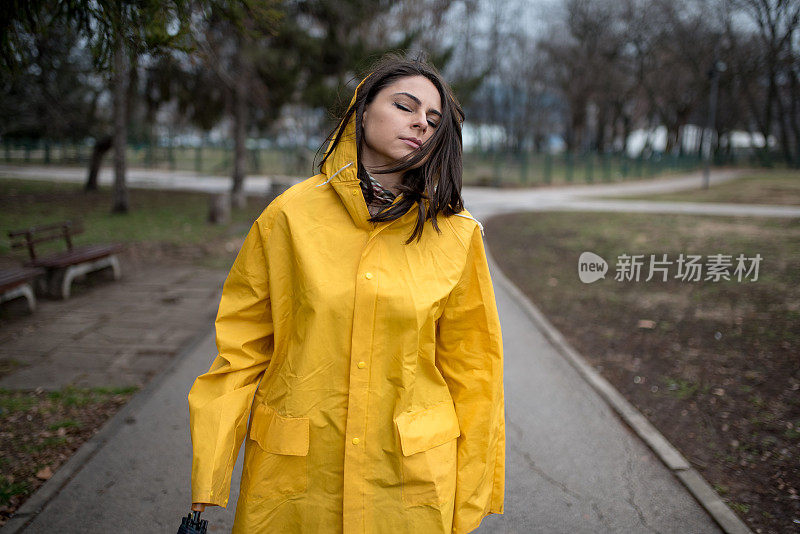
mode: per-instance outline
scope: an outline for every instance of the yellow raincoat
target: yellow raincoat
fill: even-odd
[[[232,472],[241,444],[245,440],[244,465],[233,531],[237,533],[456,534],[471,532],[488,513],[504,513],[505,445],[502,338],[480,225],[465,210],[457,216],[439,217],[440,235],[427,220],[421,241],[405,244],[417,217],[415,208],[391,223],[372,223],[357,177],[354,119],[349,120],[341,143],[326,161],[322,173],[293,186],[272,202],[253,224],[225,282],[215,325],[218,354],[209,371],[196,379],[188,395],[193,450],[192,501],[227,506]]]

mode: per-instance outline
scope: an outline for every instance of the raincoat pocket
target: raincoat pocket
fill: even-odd
[[[309,448],[309,419],[305,417],[284,417],[265,404],[258,404],[255,408],[249,436],[258,446],[251,448],[251,454],[245,458],[245,474],[248,497],[267,499],[275,497],[288,496],[304,492],[307,488],[307,456]]]
[[[439,505],[453,498],[455,493],[457,462],[457,452],[456,439],[460,434],[459,424],[452,402],[448,400],[425,409],[400,414],[395,419],[400,439],[403,456],[401,460],[402,478],[402,496],[404,504],[413,505],[431,504]]]

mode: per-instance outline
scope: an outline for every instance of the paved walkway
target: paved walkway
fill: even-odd
[[[152,169],[131,168],[127,170],[126,181],[128,187],[134,188],[199,191],[217,193],[230,190],[230,177],[224,177],[198,174],[190,171],[171,171]],[[19,178],[40,181],[56,181],[70,183],[85,183],[87,172],[86,167],[63,167],[32,165],[18,165],[0,164],[0,178]],[[254,176],[250,175],[245,181],[245,192],[262,195],[270,193],[273,180],[291,181],[292,178],[276,175],[266,175]],[[113,185],[113,170],[109,167],[103,167],[97,178],[101,185]]]
[[[607,184],[567,186],[514,190],[464,187],[464,196],[467,207],[476,217],[480,214],[485,217],[495,214],[519,211],[601,211],[622,212],[677,213],[709,215],[787,217],[800,217],[800,206],[713,203],[709,202],[679,202],[603,199],[602,197],[638,196],[679,191],[688,191],[699,188],[702,180],[702,173],[698,171],[684,176],[664,177],[644,181]],[[749,171],[737,169],[716,171],[711,174],[711,185],[717,185],[735,179]]]
[[[59,389],[67,385],[82,387],[109,387],[142,386],[162,370],[182,349],[214,320],[226,272],[189,266],[150,266],[134,270],[122,259],[123,276],[121,280],[106,282],[98,279],[90,284],[75,284],[73,295],[67,301],[40,299],[36,313],[0,323],[0,359],[15,368],[14,372],[0,378],[0,389]]]
[[[503,328],[506,362],[507,434],[507,486],[505,515],[490,515],[476,532],[518,533],[673,532],[721,532],[714,521],[648,447],[630,430],[544,336],[502,284],[494,284]],[[220,289],[224,274],[201,281],[207,300],[194,302],[198,310],[197,322],[206,324],[206,331],[141,392],[102,431],[21,509],[19,518],[8,523],[1,533],[16,532],[32,518],[25,532],[106,532],[126,524],[145,532],[176,530],[180,516],[188,512],[191,461],[186,396],[194,378],[208,367],[215,354],[209,292]],[[595,188],[576,188],[568,194],[560,190],[505,191],[465,188],[465,203],[478,219],[496,213],[526,209],[564,209],[568,202],[603,203],[589,198]],[[233,496],[227,510],[213,507],[204,516],[211,521],[210,532],[230,531],[236,501]],[[642,188],[655,187],[655,181],[596,187],[605,194],[640,193]],[[682,189],[700,181],[698,176],[658,180],[663,191]],[[241,454],[232,485],[232,495],[236,495],[241,466]],[[792,217],[777,207],[763,213]],[[139,326],[145,331],[158,323],[158,319]],[[708,213],[713,206],[696,206],[699,213]],[[734,174],[719,175],[719,180],[734,178]]]
[[[469,210],[477,217],[477,213],[487,216],[514,211],[552,211],[557,210],[705,214],[710,215],[800,217],[800,206],[645,201],[637,200],[604,200],[598,197],[613,196],[636,196],[695,189],[700,187],[703,172],[699,171],[690,174],[619,183],[559,186],[523,189],[500,189],[477,187],[463,187],[463,195]],[[129,169],[127,179],[128,186],[134,188],[184,190],[219,193],[230,189],[230,178],[197,174],[187,171],[167,171],[144,169]],[[0,178],[10,177],[42,181],[58,181],[83,184],[86,172],[85,168],[0,164]],[[273,183],[296,183],[300,178],[275,175],[247,176],[244,187],[247,193],[262,195],[270,193]],[[711,186],[735,179],[749,171],[740,169],[716,170],[709,175]],[[110,185],[113,181],[112,171],[105,167],[99,175],[100,184]]]

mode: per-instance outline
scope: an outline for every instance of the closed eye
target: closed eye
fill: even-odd
[[[394,101],[394,105],[398,108],[402,110],[407,112],[411,112],[412,111],[408,108]],[[428,124],[433,128],[437,128],[438,124],[431,121],[428,121]]]

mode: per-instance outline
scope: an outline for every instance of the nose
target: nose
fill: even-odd
[[[419,113],[415,115],[414,119],[413,126],[419,128],[423,136],[426,132],[428,125],[426,116],[423,111],[420,115]]]

